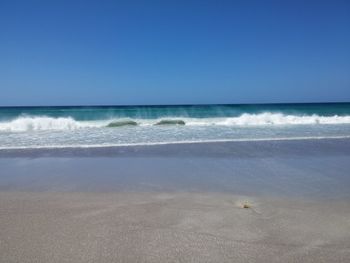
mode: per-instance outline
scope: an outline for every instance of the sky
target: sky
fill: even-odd
[[[0,0],[0,106],[21,105],[107,105],[261,103],[350,101],[350,1],[303,1],[299,0],[287,1],[213,1],[156,1],[152,0],[144,1],[64,1]]]

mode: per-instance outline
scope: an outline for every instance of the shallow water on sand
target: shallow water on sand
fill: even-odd
[[[223,192],[238,194],[247,194],[304,198],[350,200],[350,175],[350,140],[338,139],[326,140],[274,141],[217,143],[186,144],[130,147],[120,147],[89,149],[24,150],[0,151],[0,190],[13,191],[69,191],[73,192],[82,191],[102,192],[117,191],[159,191]]]

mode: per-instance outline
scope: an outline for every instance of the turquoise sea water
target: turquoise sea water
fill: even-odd
[[[212,141],[235,140],[257,140],[346,137],[350,136],[350,103],[323,103],[321,104],[270,104],[230,105],[197,105],[175,106],[114,106],[92,107],[88,106],[80,107],[4,107],[0,108],[0,149],[15,148],[66,147],[97,147],[122,145]]]

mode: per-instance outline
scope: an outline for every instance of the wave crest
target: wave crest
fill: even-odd
[[[184,125],[186,124],[185,121],[184,121],[180,119],[163,119],[165,120],[161,120],[154,124],[157,125]]]
[[[12,131],[16,132],[27,131],[55,130],[74,130],[80,128],[91,127],[95,126],[88,123],[81,122],[77,121],[70,117],[65,118],[63,117],[56,118],[48,117],[20,117],[16,119],[8,122],[0,122],[0,131]]]
[[[131,120],[121,120],[117,121],[113,121],[109,123],[108,124],[106,127],[113,128],[117,127],[130,126],[136,126],[139,124],[135,121]]]
[[[237,125],[244,126],[248,125],[252,126],[257,125],[293,125],[316,124],[350,124],[350,116],[336,116],[338,115],[330,116],[308,115],[301,116],[295,115],[287,115],[280,113],[263,113],[259,114],[243,114],[238,117],[225,118],[227,119],[218,122],[215,124],[222,125]]]

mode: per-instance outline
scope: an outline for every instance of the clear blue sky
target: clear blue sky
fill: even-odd
[[[306,102],[331,101],[350,101],[350,1],[300,1],[151,1],[32,1],[0,0],[0,105],[71,105],[94,104],[170,104],[225,103]]]

